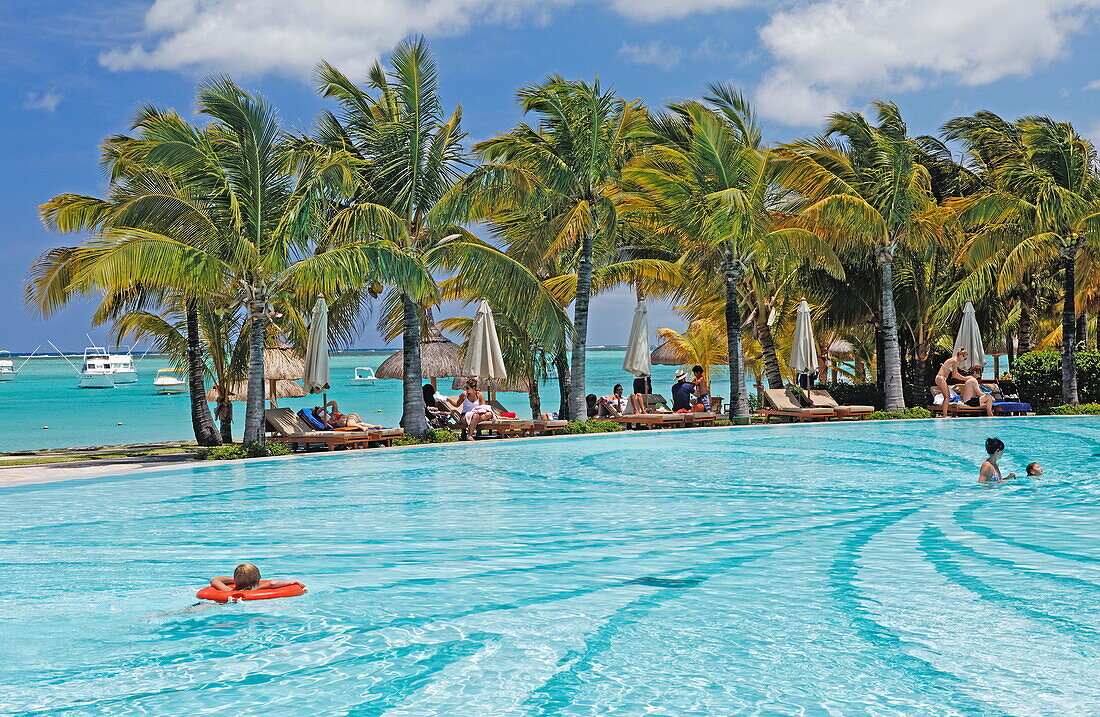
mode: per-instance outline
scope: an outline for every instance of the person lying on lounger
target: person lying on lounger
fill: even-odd
[[[331,400],[322,406],[314,409],[313,414],[320,422],[324,424],[326,429],[349,428],[360,430],[378,429],[380,426],[364,423],[358,414],[341,414],[336,400]]]

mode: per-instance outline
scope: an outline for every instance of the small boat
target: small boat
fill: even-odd
[[[163,368],[158,370],[153,382],[154,386],[160,394],[174,394],[181,393],[186,391],[186,383],[182,376],[183,372],[178,369],[172,368]]]
[[[17,374],[14,364],[10,357],[10,352],[5,350],[0,350],[0,381],[9,381],[14,380]]]
[[[351,385],[374,385],[374,382],[377,380],[373,370],[371,367],[356,367],[354,370],[354,374],[350,381]]]
[[[110,357],[105,348],[92,346],[84,349],[82,366],[79,371],[78,388],[115,388],[115,383],[113,376],[114,372],[111,368]]]

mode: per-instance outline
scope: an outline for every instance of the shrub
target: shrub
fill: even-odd
[[[457,441],[458,437],[452,431],[441,428],[430,429],[423,437],[425,443],[447,443]]]
[[[232,444],[228,444],[205,448],[200,448],[197,454],[198,460],[234,460],[246,457],[243,446]]]
[[[1100,415],[1100,403],[1086,403],[1088,404],[1070,405],[1064,405],[1053,407],[1051,413],[1057,415]]]
[[[595,419],[586,421],[570,421],[563,433],[576,435],[579,434],[588,434],[612,432],[617,432],[623,430],[622,426],[610,420],[602,420]]]
[[[244,453],[246,457],[253,458],[289,455],[294,452],[289,445],[278,441],[267,441],[263,442],[255,442],[244,446]]]
[[[1061,353],[1053,350],[1029,352],[1018,356],[1013,363],[1013,375],[1023,401],[1030,403],[1036,411],[1045,412],[1062,403],[1061,384]],[[1100,401],[1100,351],[1081,351],[1076,354],[1078,397],[1080,401],[1092,403]]]
[[[833,382],[831,383],[819,383],[814,388],[827,390],[840,405],[868,405],[873,406],[877,409],[882,409],[885,405],[885,398],[881,387],[876,384],[869,383],[865,384],[856,384],[844,382]]]
[[[932,417],[932,413],[926,409],[921,407],[913,407],[900,411],[877,411],[867,416],[867,420],[897,420],[926,419]]]

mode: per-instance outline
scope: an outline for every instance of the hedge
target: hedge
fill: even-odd
[[[1061,389],[1061,352],[1049,350],[1025,353],[1017,357],[1013,363],[1013,376],[1022,400],[1031,404],[1036,411],[1045,412],[1063,403]],[[1100,402],[1100,351],[1079,351],[1076,355],[1078,398],[1081,403],[1091,403]]]
[[[840,405],[869,405],[881,410],[885,405],[885,397],[881,386],[872,383],[862,384],[855,384],[844,382],[835,382],[833,383],[819,383],[814,387],[818,389],[827,390]]]

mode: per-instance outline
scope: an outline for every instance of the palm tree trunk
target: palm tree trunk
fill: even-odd
[[[263,441],[265,391],[264,351],[266,335],[266,301],[257,298],[250,306],[250,349],[248,375],[248,385],[243,442],[247,444]]]
[[[420,317],[417,303],[404,294],[402,296],[403,314],[403,413],[400,425],[408,435],[420,435],[426,433],[429,428],[426,419],[422,389],[422,368],[420,347]]]
[[[541,398],[539,392],[539,386],[537,380],[532,376],[528,376],[529,385],[530,389],[529,394],[529,404],[531,411],[532,419],[538,419],[541,417]]]
[[[1063,305],[1062,330],[1062,397],[1065,404],[1072,405],[1078,404],[1077,380],[1075,364],[1076,342],[1075,273],[1075,257],[1071,255],[1063,259],[1064,270],[1063,285],[1064,298]]]
[[[203,351],[199,333],[197,304],[194,300],[188,300],[185,307],[187,354],[187,371],[192,425],[197,443],[201,446],[216,446],[222,443],[216,431],[208,403],[205,397],[205,366],[202,355]]]
[[[778,389],[783,388],[784,384],[772,331],[766,320],[759,320],[755,321],[757,337],[760,343],[765,372],[769,389]],[[826,379],[823,375],[822,380]]]
[[[892,247],[880,252],[880,267],[882,279],[882,318],[885,410],[900,411],[905,409],[899,341],[897,327],[892,268]]]
[[[1086,314],[1082,313],[1077,318],[1075,333],[1075,345],[1079,346],[1083,348],[1087,348],[1088,338],[1088,326]]]
[[[731,421],[749,416],[748,398],[745,388],[745,373],[743,352],[739,289],[740,281],[740,273],[728,260],[723,270],[725,282],[725,318],[727,333],[727,344],[729,360],[729,378],[730,382],[729,417]]]
[[[217,406],[217,412],[222,442],[230,445],[233,441],[232,433],[233,411],[233,403],[227,396],[219,399]]]
[[[586,420],[587,410],[585,399],[586,381],[586,357],[587,335],[591,288],[593,236],[591,232],[586,232],[583,241],[582,250],[577,272],[577,285],[574,303],[572,353],[570,371],[570,396],[567,402],[568,418],[575,420]]]
[[[565,349],[561,349],[555,354],[554,361],[555,370],[556,370],[560,397],[557,417],[564,419],[568,414],[569,407],[570,385],[569,364]]]

